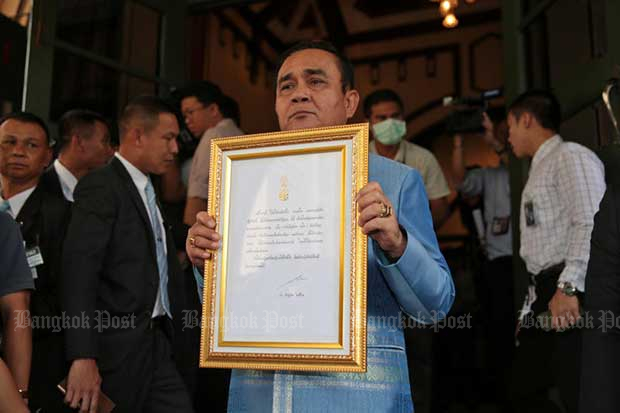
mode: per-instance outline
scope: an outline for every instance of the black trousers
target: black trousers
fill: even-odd
[[[137,349],[130,360],[114,371],[100,371],[103,380],[102,391],[108,395],[116,405],[113,413],[165,413],[169,412],[188,413],[193,412],[192,404],[186,387],[173,360],[170,340],[172,328],[170,320],[165,317],[159,317],[149,328],[149,336],[141,348]],[[105,349],[105,351],[114,351],[114,349]]]
[[[517,412],[539,412],[552,413],[561,411],[556,404],[549,400],[549,390],[554,387],[558,388],[560,401],[567,413],[576,413],[578,408],[581,350],[581,330],[576,328],[561,332],[547,331],[535,325],[535,320],[530,319],[525,322],[518,335],[519,346],[517,348],[513,368],[512,394]],[[532,305],[534,317],[548,310],[548,304],[557,289],[557,280],[564,266],[558,266],[535,276],[537,301]]]
[[[515,350],[514,334],[516,323],[516,314],[514,308],[514,285],[512,265],[512,256],[503,256],[485,262],[483,266],[483,279],[479,289],[484,325],[486,350],[487,378],[496,402],[504,404],[508,402],[509,394],[510,373]]]
[[[70,412],[74,411],[64,404],[64,396],[56,386],[61,380],[67,376],[69,366],[65,359],[63,332],[44,334],[33,337],[33,344],[31,370],[29,385],[29,391],[30,395],[29,404],[30,411],[44,413],[57,413]]]
[[[433,388],[434,376],[433,377],[434,363],[434,348],[435,334],[434,330],[428,327],[420,326],[413,327],[415,328],[408,327],[403,330],[405,339],[407,360],[409,369],[409,375],[412,397],[414,404],[416,413],[430,413],[432,410]]]

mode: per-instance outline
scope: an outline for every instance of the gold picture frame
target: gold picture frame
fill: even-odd
[[[216,222],[216,227],[222,238],[221,247],[205,265],[201,334],[200,367],[307,371],[366,372],[366,331],[367,239],[357,224],[356,193],[368,182],[368,123],[212,139],[208,210]]]

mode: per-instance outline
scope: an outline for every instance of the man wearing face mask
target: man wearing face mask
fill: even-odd
[[[407,165],[415,169],[421,174],[430,204],[433,221],[435,228],[439,228],[446,220],[449,206],[448,197],[450,190],[435,156],[428,150],[405,140],[406,130],[406,123],[403,118],[404,106],[401,97],[391,89],[384,89],[373,92],[364,99],[364,113],[371,126],[371,135],[374,140],[370,142],[369,151]]]
[[[434,227],[438,228],[446,221],[449,206],[447,196],[451,193],[446,180],[434,155],[428,150],[403,139],[406,134],[406,123],[403,119],[404,107],[402,100],[398,94],[392,90],[384,89],[373,92],[364,99],[364,112],[371,126],[371,134],[373,138],[369,146],[369,151],[409,166],[417,170],[422,177],[430,206]],[[432,364],[434,335],[432,330],[423,328],[404,328],[407,353],[408,365],[415,365],[415,374],[410,370],[410,380],[416,411],[422,413],[429,412],[431,408],[433,374],[433,368]]]

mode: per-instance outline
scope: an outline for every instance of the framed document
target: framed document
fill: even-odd
[[[350,372],[366,371],[366,289],[367,239],[357,224],[356,194],[368,181],[368,123],[343,126],[212,139],[208,211],[216,220],[217,230],[222,236],[221,247],[204,266],[205,283],[202,321],[200,367]]]

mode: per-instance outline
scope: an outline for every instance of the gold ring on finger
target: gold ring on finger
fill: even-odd
[[[382,202],[381,205],[381,211],[379,215],[379,217],[383,218],[391,216],[392,210],[391,206],[387,205],[386,204]]]
[[[387,212],[387,208],[386,204],[381,202],[381,210],[378,216],[382,218],[386,216]]]

